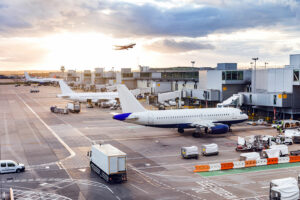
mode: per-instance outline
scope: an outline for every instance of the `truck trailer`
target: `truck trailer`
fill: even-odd
[[[101,144],[103,145],[95,144],[97,145],[92,145],[91,149],[92,150],[88,152],[88,156],[90,157],[90,164],[91,170],[98,174],[101,177],[108,183],[119,182],[127,181],[126,154],[113,146],[109,144]]]

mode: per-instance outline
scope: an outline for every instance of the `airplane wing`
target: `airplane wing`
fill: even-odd
[[[194,122],[189,125],[192,127],[205,127],[209,128],[214,127],[218,124],[215,123],[211,120],[203,120],[195,122]]]

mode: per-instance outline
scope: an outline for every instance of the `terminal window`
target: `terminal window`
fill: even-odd
[[[122,73],[122,77],[127,78],[132,78],[133,77],[133,73]]]
[[[222,80],[243,80],[243,71],[223,71],[222,74]]]
[[[294,74],[293,72],[294,76],[294,81],[299,81],[299,71],[298,70],[294,70]]]

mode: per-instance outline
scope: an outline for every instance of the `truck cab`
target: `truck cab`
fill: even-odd
[[[25,171],[25,167],[24,164],[18,163],[14,161],[10,160],[0,160],[0,174],[5,173],[16,173],[23,172]]]
[[[298,182],[295,178],[289,177],[288,178],[278,179],[272,180],[270,183],[270,189],[269,196],[270,200],[286,200],[295,199],[295,200],[299,198],[299,191]]]

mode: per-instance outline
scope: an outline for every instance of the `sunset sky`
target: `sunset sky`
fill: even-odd
[[[0,70],[27,70],[31,69],[46,70],[58,70],[62,64],[68,69],[93,69],[97,67],[103,67],[107,69],[125,67],[137,68],[138,64],[153,67],[190,66],[192,60],[196,61],[195,66],[208,66],[215,67],[217,62],[237,62],[241,66],[248,66],[252,57],[259,57],[259,66],[267,61],[270,66],[279,66],[289,63],[289,54],[300,53],[300,0],[168,0],[150,0],[146,1],[133,0],[129,1],[97,0],[0,0]],[[113,45],[129,44],[133,42],[137,44],[133,49],[122,51],[113,51]]]

